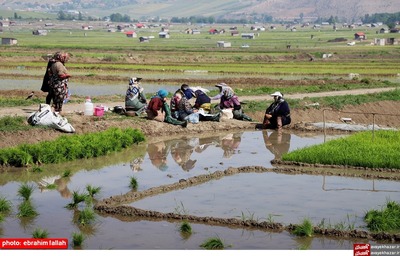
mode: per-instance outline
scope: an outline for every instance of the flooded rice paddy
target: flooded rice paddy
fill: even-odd
[[[180,222],[175,220],[98,213],[94,224],[83,226],[74,221],[78,212],[84,208],[84,202],[75,211],[64,207],[72,201],[71,195],[75,191],[84,192],[87,185],[102,187],[97,199],[116,197],[131,192],[129,185],[131,176],[138,180],[138,192],[225,170],[231,167],[255,166],[270,167],[272,171],[241,173],[225,176],[192,186],[153,195],[124,205],[157,212],[195,215],[200,217],[231,218],[242,220],[272,221],[287,225],[300,223],[308,217],[315,226],[323,222],[326,227],[352,227],[365,231],[363,216],[368,209],[380,209],[388,199],[400,201],[399,181],[392,180],[368,179],[330,175],[292,174],[274,171],[271,160],[280,158],[283,153],[336,138],[340,135],[326,137],[321,134],[285,133],[281,136],[272,131],[243,131],[183,137],[150,139],[145,143],[128,150],[99,158],[43,167],[43,173],[33,173],[27,169],[13,169],[0,173],[0,195],[12,201],[13,211],[0,225],[0,237],[31,237],[35,228],[47,229],[50,237],[63,237],[71,239],[72,233],[81,231],[87,236],[82,249],[200,249],[199,245],[208,238],[218,236],[232,249],[352,249],[355,242],[377,242],[365,240],[316,235],[312,238],[297,237],[286,231],[263,230],[247,227],[234,227],[192,222],[193,235],[183,236],[179,231]],[[19,187],[26,182],[35,186],[32,202],[39,215],[33,218],[18,218],[16,214],[22,201],[17,194]],[[47,189],[43,185],[57,183],[57,189]],[[72,173],[68,178],[61,178],[62,173],[67,170]]]

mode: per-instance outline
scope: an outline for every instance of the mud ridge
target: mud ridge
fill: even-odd
[[[164,213],[156,211],[145,210],[122,204],[127,203],[131,203],[149,196],[153,196],[159,194],[198,185],[209,181],[222,178],[226,176],[242,173],[246,173],[278,172],[291,173],[298,174],[303,172],[293,168],[267,168],[260,166],[248,166],[237,168],[229,168],[224,171],[218,171],[211,173],[197,176],[186,179],[182,179],[175,183],[152,188],[141,192],[131,191],[123,195],[113,196],[102,200],[95,204],[94,209],[101,214],[105,214],[116,217],[116,216],[147,218],[171,221],[179,221],[186,220],[191,222],[222,226],[242,228],[250,228],[262,230],[270,230],[276,232],[293,232],[298,225],[294,224],[285,225],[281,223],[277,223],[269,221],[246,220],[242,220],[234,218],[219,218],[210,216],[202,217],[191,215],[175,213]],[[347,238],[356,238],[382,240],[395,242],[400,241],[400,234],[393,234],[385,232],[375,233],[362,230],[344,230],[313,227],[314,234],[318,235]]]

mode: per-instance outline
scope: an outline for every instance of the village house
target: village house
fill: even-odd
[[[217,29],[216,29],[213,28],[209,30],[209,34],[218,34],[219,33]]]
[[[242,39],[255,39],[255,34],[253,33],[242,33],[241,36]]]
[[[125,32],[125,33],[128,38],[136,38],[137,37],[137,33],[134,31],[129,31]]]
[[[170,38],[170,34],[166,32],[159,32],[158,36],[159,34],[159,38]]]
[[[191,34],[200,34],[200,30],[194,29],[191,31]]]
[[[149,42],[149,38],[147,37],[139,37],[139,42],[142,43],[148,43]]]
[[[386,30],[388,29],[382,28],[379,30],[380,31],[378,32],[384,34],[382,33],[387,33],[390,31]]]
[[[17,43],[17,39],[15,38],[2,38],[2,45],[16,45]]]
[[[218,41],[217,43],[217,47],[225,48],[230,47],[231,47],[231,43],[229,42],[222,41]]]
[[[231,36],[239,36],[239,32],[237,31],[231,31]]]
[[[363,40],[367,39],[367,38],[364,32],[358,32],[354,34],[354,39],[357,40]]]

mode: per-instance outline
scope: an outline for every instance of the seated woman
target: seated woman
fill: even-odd
[[[281,130],[283,126],[287,125],[291,123],[290,110],[288,103],[283,99],[283,94],[279,92],[276,92],[270,95],[274,97],[274,102],[266,109],[264,118],[262,128],[267,129],[274,129]]]
[[[144,89],[140,86],[140,81],[142,78],[131,77],[129,81],[129,85],[127,91],[126,90],[125,103],[125,110],[128,111],[134,111],[138,117],[139,116],[146,110],[147,105],[147,101],[145,96],[143,92]]]
[[[175,125],[180,125],[183,127],[187,127],[187,122],[185,121],[180,121],[176,119],[171,116],[171,111],[167,102],[167,98],[168,93],[165,89],[161,89],[152,97],[149,103],[146,111],[148,119],[155,120],[160,122],[164,122],[169,123]]]
[[[233,118],[238,120],[253,121],[250,117],[245,114],[244,113],[240,102],[238,98],[231,87],[225,85],[225,86],[221,87],[221,92],[220,103],[218,107],[220,110],[227,109],[232,109],[233,117]]]

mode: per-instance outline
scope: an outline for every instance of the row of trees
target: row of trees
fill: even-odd
[[[367,14],[361,19],[363,23],[373,23],[382,22],[388,26],[390,28],[394,28],[396,25],[400,20],[400,12],[396,12],[398,13],[379,13],[373,14],[371,15]]]

